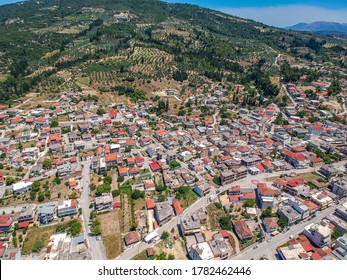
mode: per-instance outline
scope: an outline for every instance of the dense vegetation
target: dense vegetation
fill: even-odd
[[[180,82],[194,80],[195,75],[214,81],[228,81],[255,86],[259,93],[266,97],[276,96],[280,90],[272,83],[270,77],[276,69],[272,66],[277,53],[287,53],[308,60],[325,61],[330,59],[335,63],[341,63],[338,56],[346,53],[345,45],[333,38],[278,29],[248,20],[243,20],[211,10],[192,5],[167,3],[156,0],[102,0],[98,1],[86,0],[45,0],[40,2],[30,1],[0,7],[0,101],[14,100],[32,90],[45,87],[50,90],[61,87],[66,81],[58,74],[62,69],[75,73],[76,66],[85,77],[90,77],[89,84],[99,83],[99,90],[124,94],[134,101],[145,98],[145,94],[131,86],[137,79],[149,84],[154,79],[173,79]],[[296,80],[303,71],[286,66],[282,67],[285,80]],[[127,21],[116,21],[113,15],[126,10],[131,18]],[[154,68],[151,73],[131,70],[135,66],[142,69],[150,66]],[[115,55],[122,58],[111,63],[100,61]],[[155,50],[157,57],[144,57],[150,50]],[[246,103],[251,104],[255,102],[254,96],[250,95]],[[325,47],[326,42],[334,42],[333,47]],[[314,73],[304,73],[315,79]]]

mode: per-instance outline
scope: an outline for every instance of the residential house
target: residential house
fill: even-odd
[[[68,200],[60,201],[58,202],[57,211],[57,215],[58,217],[71,216],[76,215],[78,211],[78,203],[76,199],[71,199],[73,200]]]
[[[241,220],[233,220],[232,223],[236,234],[241,241],[251,239],[253,238],[253,234],[245,221]]]
[[[111,193],[104,193],[100,196],[95,198],[94,204],[95,210],[99,211],[108,210],[112,209],[113,207],[113,198]]]
[[[50,222],[54,220],[56,215],[56,210],[57,204],[54,202],[49,202],[47,203],[41,204],[38,209],[38,219],[42,225]]]
[[[212,240],[211,240],[207,243],[209,244],[214,256],[214,258],[219,258],[223,260],[228,258],[231,252],[230,249],[230,247],[227,242],[220,233],[216,233],[218,234],[214,234]]]
[[[195,182],[194,187],[194,191],[201,197],[205,196],[206,195],[210,192],[211,188],[211,187],[208,183],[204,182],[197,181],[199,182]]]
[[[306,205],[300,199],[296,198],[292,198],[288,200],[287,203],[301,215],[301,219],[303,219],[307,218],[310,214],[310,208]]]
[[[15,195],[20,195],[29,191],[31,191],[32,187],[32,182],[27,182],[21,181],[23,182],[20,182],[13,184],[12,188],[14,196]]]
[[[204,243],[198,243],[191,245],[191,247],[189,249],[189,255],[192,260],[209,260],[215,257],[214,256],[214,255],[209,244],[206,242],[202,242]]]
[[[18,221],[19,223],[24,222],[26,222],[33,223],[35,219],[35,214],[37,209],[37,205],[35,204],[29,204],[22,208],[22,209],[19,216]]]
[[[106,167],[113,167],[119,164],[123,161],[121,157],[116,153],[113,153],[106,155],[105,159],[106,165]]]
[[[4,214],[6,215],[0,215],[0,232],[8,232],[12,229],[12,225],[13,223],[12,219],[10,215]]]
[[[155,213],[156,219],[159,225],[162,225],[168,222],[174,215],[173,210],[169,202],[167,201],[163,202],[157,202],[155,206]]]
[[[283,205],[279,207],[278,212],[279,216],[286,219],[288,225],[291,225],[297,222],[301,219],[301,214],[299,213],[289,205]]]
[[[129,246],[138,242],[142,239],[141,238],[140,234],[136,231],[131,231],[124,235],[124,241],[126,246]]]
[[[340,177],[333,180],[332,181],[330,184],[330,187],[333,193],[341,197],[346,197],[347,195],[347,178],[345,175],[344,177]]]
[[[304,228],[304,232],[303,233],[312,243],[318,247],[322,248],[323,247],[331,244],[331,238],[332,230],[329,226],[328,224],[316,224],[312,223]]]
[[[263,224],[264,228],[267,233],[271,233],[277,231],[278,227],[277,220],[278,222],[278,218],[271,217],[267,217],[263,219]]]

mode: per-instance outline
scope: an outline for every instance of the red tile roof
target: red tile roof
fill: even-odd
[[[11,225],[12,224],[12,220],[10,216],[11,215],[4,214],[6,215],[1,215],[0,218],[0,227],[7,227]]]
[[[249,239],[253,237],[253,235],[251,231],[245,221],[239,220],[233,220],[232,222],[235,229],[239,234],[242,238],[243,240],[245,239]]]
[[[149,209],[154,209],[155,208],[155,204],[154,199],[148,199],[146,202],[146,208]]]
[[[150,163],[150,166],[153,171],[157,171],[160,170],[160,166],[157,162],[154,162]]]
[[[179,200],[175,200],[172,204],[174,208],[176,215],[181,214],[179,213],[183,213],[183,209],[180,204]]]
[[[106,155],[105,160],[107,161],[105,162],[117,161],[120,159],[119,155],[117,153],[114,153]]]
[[[229,236],[227,230],[220,230],[217,232],[221,234],[223,238],[228,238]]]
[[[30,223],[27,221],[19,223],[18,227],[19,229],[23,229],[28,227]]]
[[[138,232],[136,231],[132,231],[128,233],[124,236],[125,245],[126,244],[128,246],[135,243],[140,241],[141,239],[141,238]]]

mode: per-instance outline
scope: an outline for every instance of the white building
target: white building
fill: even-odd
[[[113,198],[111,193],[104,193],[100,196],[95,198],[95,203],[94,201],[95,206],[95,210],[99,210],[97,211],[112,209],[113,207]]]
[[[59,201],[58,203],[57,212],[57,216],[60,217],[68,216],[77,214],[78,210],[78,203],[76,199],[71,199],[73,200],[69,200]]]
[[[308,259],[308,257],[307,253],[300,243],[296,244],[295,244],[288,246],[278,248],[277,250],[282,260],[297,260]]]
[[[16,195],[20,195],[29,191],[32,189],[32,182],[27,182],[21,181],[23,182],[20,182],[13,184],[12,188],[13,190],[13,194]]]
[[[192,154],[188,151],[184,151],[180,153],[179,154],[178,156],[179,160],[180,160],[184,162],[188,161],[192,158]]]
[[[280,132],[282,131],[275,133],[273,137],[275,141],[281,142],[285,145],[286,145],[290,144],[291,140],[291,136],[288,134],[284,132]]]
[[[319,247],[323,247],[331,243],[331,236],[332,230],[327,226],[329,225],[316,224],[312,223],[304,228],[304,235],[314,244]]]
[[[192,260],[209,260],[215,257],[208,243],[206,242],[204,242],[202,243],[193,244],[190,249],[189,254]]]

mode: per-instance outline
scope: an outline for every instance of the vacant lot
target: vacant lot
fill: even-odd
[[[207,222],[210,230],[212,231],[220,229],[219,219],[222,217],[226,216],[224,210],[217,208],[213,203],[206,208],[208,214],[208,218]]]
[[[193,204],[199,197],[193,190],[193,189],[187,187],[186,190],[187,190],[183,195],[182,193],[180,200],[179,198],[180,203],[183,208],[186,208]]]
[[[145,208],[145,200],[144,198],[140,198],[136,200],[134,200],[134,211],[139,210],[144,210]]]
[[[22,254],[25,255],[30,254],[32,251],[33,246],[37,240],[41,240],[42,242],[45,247],[48,243],[49,239],[51,235],[55,231],[55,227],[53,226],[54,227],[36,228],[30,228],[27,233],[27,237],[25,239],[22,251]]]
[[[106,255],[107,259],[113,259],[119,255],[122,251],[121,240],[120,228],[119,219],[120,213],[119,208],[113,211],[99,216],[96,218],[100,221],[101,227],[101,234],[103,243],[106,251]]]

